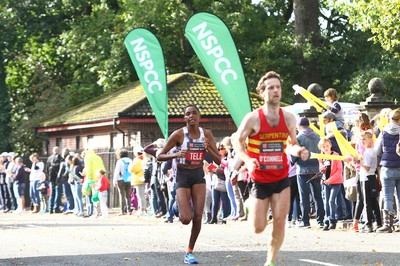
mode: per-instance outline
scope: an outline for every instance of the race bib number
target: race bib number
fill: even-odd
[[[260,166],[259,168],[263,170],[274,170],[283,169],[284,163],[288,163],[283,161],[284,150],[284,146],[283,142],[263,142],[260,144],[260,148],[259,159]]]
[[[185,159],[186,164],[190,165],[194,165],[199,164],[204,160],[205,156],[205,148],[204,143],[200,142],[190,142],[192,143],[188,143],[188,148]]]

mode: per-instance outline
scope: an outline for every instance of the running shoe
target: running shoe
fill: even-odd
[[[186,253],[184,259],[184,263],[189,264],[198,264],[198,261],[197,260],[191,252],[187,252],[189,253]]]
[[[308,223],[301,222],[300,225],[299,223],[297,227],[300,228],[311,228],[310,224]]]
[[[267,264],[267,262],[263,265],[266,266],[274,266],[276,265],[272,262],[269,264]]]
[[[359,232],[359,228],[358,225],[356,225],[352,227],[351,230],[353,232]]]

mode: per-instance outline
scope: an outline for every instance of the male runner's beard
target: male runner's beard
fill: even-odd
[[[271,99],[267,101],[268,105],[273,106],[279,106],[280,105],[280,101],[281,100],[277,101],[273,98],[274,99]]]

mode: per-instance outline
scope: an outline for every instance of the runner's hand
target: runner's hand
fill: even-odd
[[[302,147],[300,151],[299,152],[299,153],[301,160],[305,161],[308,160],[309,156],[309,151],[303,147]]]
[[[205,137],[204,140],[205,149],[207,152],[209,145],[209,141],[210,143],[209,138]]]
[[[246,162],[246,166],[249,173],[251,173],[255,171],[255,169],[259,167],[259,163],[256,159],[252,158],[250,159]]]
[[[177,158],[185,158],[187,153],[187,149],[182,149],[181,151],[177,152]]]

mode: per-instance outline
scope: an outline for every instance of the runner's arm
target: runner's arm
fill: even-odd
[[[172,159],[177,158],[182,156],[182,152],[178,151],[173,153],[168,153],[172,148],[178,145],[179,146],[183,141],[183,130],[181,129],[177,130],[172,133],[164,147],[158,152],[156,157],[158,161],[167,161]]]
[[[215,163],[219,165],[221,162],[221,157],[216,146],[215,140],[211,131],[209,130],[205,130],[205,146],[206,150],[211,157]]]
[[[296,128],[296,118],[292,113],[284,111],[285,119],[287,127],[289,131],[289,135],[287,140],[287,144],[290,154],[297,157],[301,157],[302,160],[307,160],[308,158],[309,153],[304,147],[300,146],[298,142],[296,137],[297,133]]]
[[[259,125],[258,117],[253,112],[246,115],[242,121],[233,139],[233,145],[240,159],[245,163],[249,173],[254,172],[255,168],[259,167],[259,163],[256,159],[252,158],[247,155],[246,145],[246,141],[249,136],[256,131],[254,127]]]

